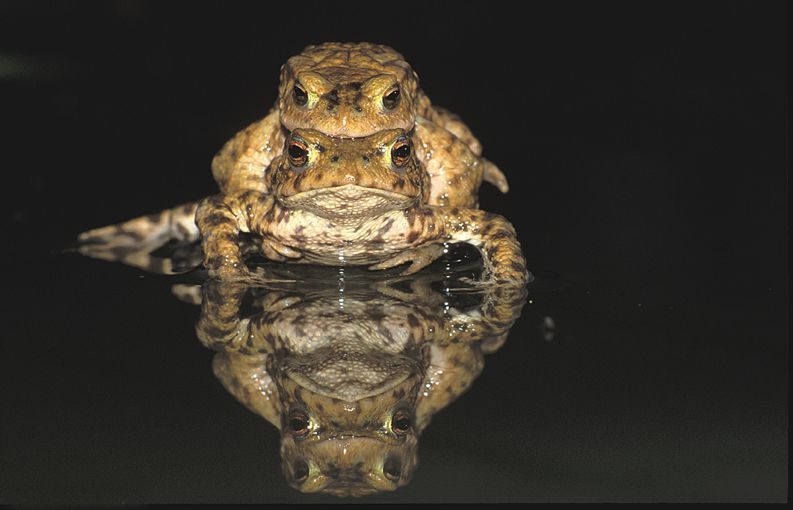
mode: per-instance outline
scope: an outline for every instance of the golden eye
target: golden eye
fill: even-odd
[[[400,168],[406,165],[410,158],[411,154],[411,148],[410,143],[405,137],[401,137],[393,144],[391,151],[391,158],[394,165]]]
[[[391,421],[391,428],[394,433],[401,436],[407,434],[411,427],[411,420],[410,416],[407,412],[402,410],[398,410],[393,414]]]
[[[300,411],[293,411],[289,416],[288,427],[289,431],[295,436],[299,438],[308,435],[310,423],[308,416],[304,413]]]
[[[382,100],[384,108],[388,110],[393,110],[399,104],[400,96],[400,91],[398,86],[391,90],[386,94],[384,95]]]
[[[295,103],[301,106],[307,105],[308,100],[308,95],[305,89],[298,83],[296,83],[293,88],[293,94]]]
[[[294,138],[290,142],[287,151],[290,164],[294,167],[302,167],[306,165],[308,161],[308,148],[306,143],[302,139]]]

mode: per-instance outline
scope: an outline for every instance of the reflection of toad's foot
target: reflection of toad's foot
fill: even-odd
[[[169,257],[161,257],[151,255],[163,246],[158,242],[124,246],[114,243],[110,245],[98,244],[90,244],[78,245],[76,251],[82,255],[101,260],[112,262],[117,262],[140,269],[149,273],[171,275],[186,273],[201,265],[200,250],[189,250],[183,254],[176,253]]]

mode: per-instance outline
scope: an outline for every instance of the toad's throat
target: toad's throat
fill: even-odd
[[[316,189],[297,193],[293,195],[279,197],[279,201],[284,208],[305,210],[323,218],[357,218],[377,216],[389,211],[409,208],[417,203],[418,198],[391,191],[359,186],[352,184]]]

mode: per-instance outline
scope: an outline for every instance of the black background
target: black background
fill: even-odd
[[[785,65],[786,8],[783,2],[484,3],[228,2],[0,2],[0,121],[5,189],[2,206],[4,286],[3,403],[0,502],[315,501],[290,489],[279,477],[276,430],[232,400],[212,377],[208,353],[191,335],[197,310],[170,297],[167,279],[62,253],[78,232],[214,193],[209,164],[214,153],[238,130],[266,114],[275,100],[279,65],[307,45],[331,40],[380,42],[395,47],[413,65],[432,101],[461,115],[484,145],[484,155],[504,169],[513,188],[506,197],[486,185],[481,189],[482,208],[505,215],[515,225],[531,269],[543,278],[565,282],[564,290],[544,292],[540,286],[505,348],[489,358],[484,375],[464,399],[438,415],[422,438],[421,465],[410,486],[373,501],[783,501],[787,493],[788,248]],[[537,326],[547,314],[559,324],[558,341],[543,342]]]

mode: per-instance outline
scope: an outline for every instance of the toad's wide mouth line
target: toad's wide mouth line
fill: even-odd
[[[298,385],[320,395],[337,399],[346,402],[353,402],[385,393],[401,384],[414,374],[409,371],[404,371],[388,376],[377,384],[368,383],[369,388],[365,389],[358,387],[335,388],[325,382],[317,380],[297,371],[289,370],[287,373],[289,378]]]
[[[290,195],[282,196],[281,199],[286,200],[309,200],[315,197],[325,195],[335,196],[346,199],[358,199],[369,196],[379,196],[388,199],[401,201],[414,199],[416,197],[396,192],[373,187],[367,187],[354,184],[342,184],[344,185],[333,186],[304,191]]]

